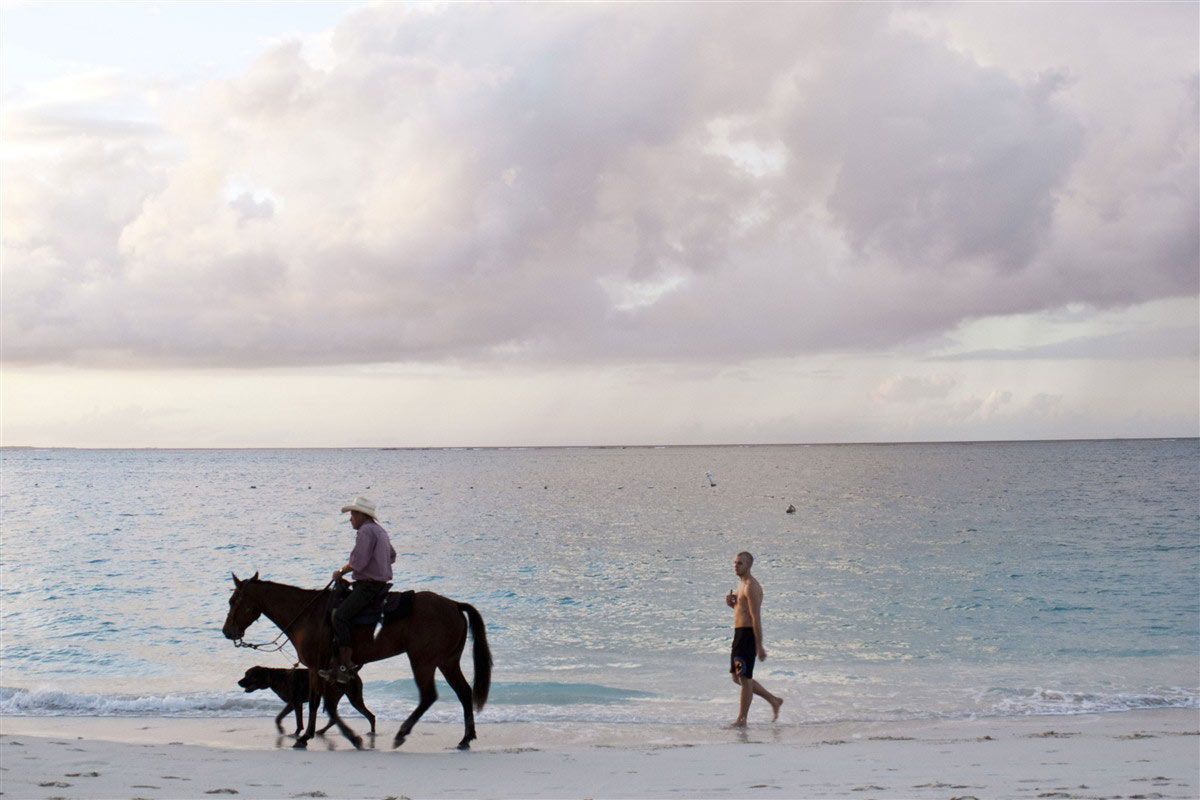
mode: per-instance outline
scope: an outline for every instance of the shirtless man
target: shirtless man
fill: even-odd
[[[754,694],[762,697],[772,706],[773,720],[777,720],[783,700],[768,691],[752,677],[756,658],[765,661],[767,657],[763,644],[761,625],[761,608],[763,593],[761,586],[751,573],[753,555],[744,551],[737,554],[734,561],[734,570],[739,579],[737,590],[728,593],[725,599],[727,605],[734,609],[734,635],[732,648],[730,672],[734,683],[740,685],[740,712],[732,727],[746,727],[747,716]]]

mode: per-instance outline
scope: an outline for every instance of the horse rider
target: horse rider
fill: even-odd
[[[341,509],[342,513],[350,512],[350,524],[356,532],[356,541],[346,564],[333,573],[334,582],[340,579],[347,573],[353,573],[354,580],[350,587],[350,592],[332,614],[335,657],[328,669],[318,670],[322,678],[348,684],[359,667],[352,663],[352,620],[366,607],[387,593],[392,577],[392,566],[397,556],[386,531],[376,520],[377,513],[375,503],[365,497],[359,496]]]

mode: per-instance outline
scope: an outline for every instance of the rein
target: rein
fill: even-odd
[[[287,638],[280,643],[280,637],[285,637],[287,631],[295,622],[299,620],[314,602],[323,596],[326,591],[333,585],[334,580],[332,580],[306,604],[300,610],[297,614],[286,626],[282,626],[279,634],[269,642],[257,644],[245,642],[241,637],[233,642],[235,647],[248,648],[265,652],[279,652],[288,642]]]

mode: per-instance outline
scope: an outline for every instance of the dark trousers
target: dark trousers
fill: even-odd
[[[353,620],[359,613],[387,591],[390,584],[382,582],[368,581],[354,581],[351,586],[349,595],[339,604],[332,616],[335,642],[341,646],[351,646],[352,642],[351,624]]]

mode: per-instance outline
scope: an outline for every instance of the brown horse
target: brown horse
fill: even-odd
[[[411,614],[398,618],[386,618],[377,635],[373,635],[373,626],[358,625],[353,628],[353,662],[363,664],[407,653],[420,696],[419,704],[401,726],[394,740],[394,746],[400,746],[421,716],[437,699],[434,681],[435,669],[440,671],[462,703],[466,733],[457,748],[466,750],[476,737],[474,712],[482,709],[489,693],[492,661],[482,617],[474,607],[430,592],[417,592],[413,598]],[[324,683],[317,670],[329,664],[332,654],[332,626],[327,592],[260,580],[257,573],[251,579],[240,580],[233,574],[235,587],[222,633],[231,640],[240,641],[248,627],[263,614],[277,625],[290,640],[301,662],[309,668],[309,717],[306,732],[298,738],[295,747],[304,748],[315,733],[315,723]],[[467,681],[458,663],[469,631],[473,639],[474,689]],[[326,710],[358,748],[362,741],[337,717],[335,708]]]

